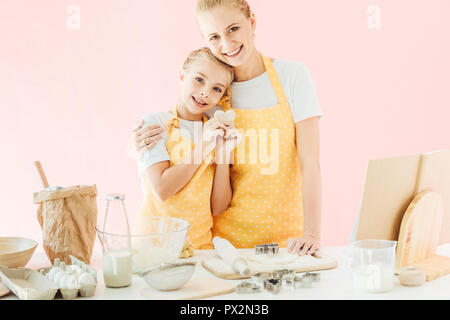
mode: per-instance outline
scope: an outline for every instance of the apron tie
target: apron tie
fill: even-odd
[[[218,103],[218,105],[222,106],[224,108],[231,108],[231,96],[229,94],[225,94],[220,100]]]
[[[172,118],[167,121],[167,125],[172,128],[179,128],[179,119],[176,117],[174,117]]]

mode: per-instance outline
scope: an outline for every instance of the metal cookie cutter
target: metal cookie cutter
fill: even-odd
[[[272,278],[272,273],[266,272],[262,272],[251,276],[252,281],[258,284],[259,284],[263,285],[264,281],[268,279]]]
[[[294,287],[295,289],[304,288],[312,288],[312,284],[313,280],[311,276],[307,276],[305,275],[301,277],[296,276],[294,279]]]
[[[294,278],[290,279],[286,279],[282,281],[282,287],[290,291],[293,291],[295,289]]]
[[[261,292],[261,286],[260,286],[257,284],[249,282],[242,282],[235,287],[235,292],[239,294],[241,294],[256,293]]]
[[[294,279],[294,288],[297,289],[302,288],[303,286],[303,277],[298,277],[297,275]]]
[[[313,280],[312,277],[305,275],[302,278],[302,288],[312,288],[312,284]]]
[[[265,244],[261,245],[256,245],[255,248],[255,255],[266,254],[272,255],[280,253],[279,252],[279,245],[277,244]]]
[[[267,249],[268,249],[266,245],[256,245],[255,248],[255,254],[258,255],[263,254],[267,254]]]
[[[281,281],[280,279],[276,279],[272,278],[264,281],[264,288],[268,291],[274,294],[276,294],[280,292],[281,288]]]
[[[313,282],[319,282],[320,280],[320,273],[307,273],[303,276],[305,277],[309,277],[311,278]]]
[[[278,270],[273,272],[273,277],[277,279],[286,280],[291,279],[293,280],[295,276],[295,270],[281,269],[283,270]]]
[[[270,255],[278,254],[279,252],[279,245],[277,244],[268,244],[267,247],[269,256]]]

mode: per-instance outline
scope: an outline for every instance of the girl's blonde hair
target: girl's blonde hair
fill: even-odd
[[[246,0],[199,0],[197,1],[197,5],[196,7],[197,11],[207,11],[213,9],[217,7],[226,5],[230,5],[238,9],[248,18],[250,18],[252,13],[251,9]]]
[[[188,56],[185,61],[183,65],[183,70],[187,70],[193,66],[194,64],[199,62],[202,60],[209,60],[214,62],[220,65],[229,75],[229,80],[226,86],[226,90],[225,94],[228,95],[230,94],[230,88],[231,84],[234,80],[234,72],[232,67],[217,59],[208,47],[202,47],[202,48],[192,51]]]

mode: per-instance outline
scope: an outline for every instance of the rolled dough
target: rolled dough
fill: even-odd
[[[280,252],[279,254],[273,255],[262,254],[258,255],[252,254],[247,257],[248,260],[251,261],[257,262],[261,264],[268,265],[285,264],[289,264],[293,262],[298,258],[299,258],[298,254],[293,254],[286,252]]]

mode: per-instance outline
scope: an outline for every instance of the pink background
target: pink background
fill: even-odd
[[[33,160],[41,160],[51,185],[97,184],[99,216],[104,215],[106,193],[117,192],[126,194],[126,208],[131,221],[136,217],[142,198],[136,164],[125,152],[131,128],[147,112],[167,110],[174,106],[179,90],[177,80],[178,71],[188,52],[203,45],[194,17],[194,0],[161,1],[77,0],[1,0],[0,5],[0,143],[1,147],[0,186],[0,236],[21,236],[33,238],[41,242],[41,232],[36,217],[36,207],[32,202],[32,192],[41,190],[41,185],[33,165]],[[322,245],[344,245],[348,242],[361,200],[366,167],[369,159],[405,155],[449,148],[450,90],[450,44],[448,40],[450,27],[450,0],[417,1],[405,0],[348,0],[344,1],[324,0],[249,0],[257,18],[256,40],[258,49],[266,55],[302,61],[310,68],[325,116],[321,121],[321,163],[323,178],[323,206]],[[381,30],[368,30],[366,7],[376,3],[381,9]],[[69,15],[66,10],[71,3],[81,7],[81,30],[70,30],[65,26]]]

